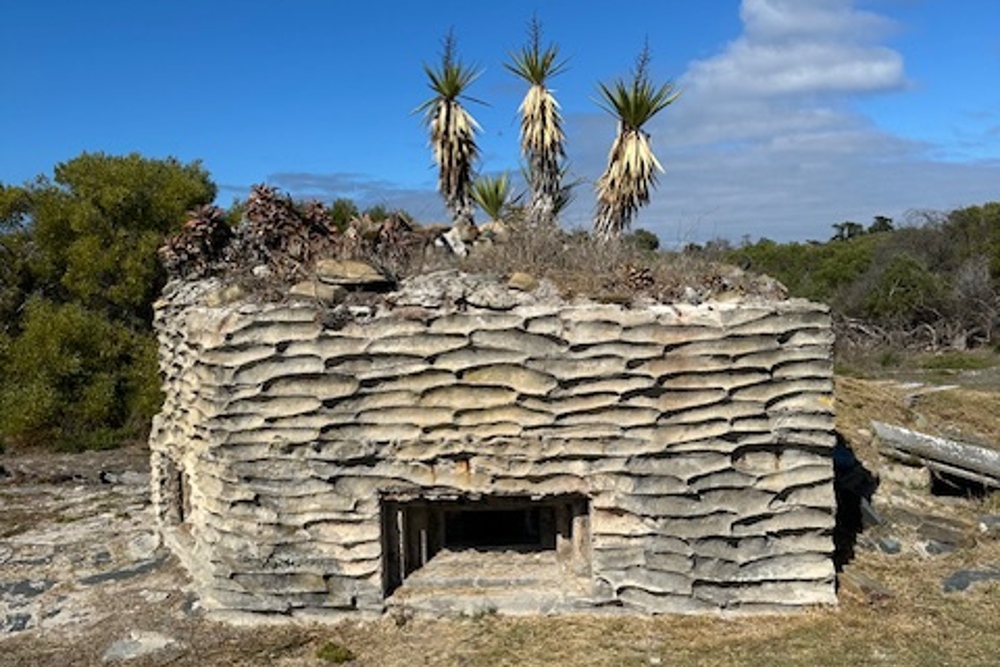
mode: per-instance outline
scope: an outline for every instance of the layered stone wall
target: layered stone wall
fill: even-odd
[[[151,436],[155,502],[166,533],[193,573],[206,609],[309,615],[382,611],[391,592],[385,504],[403,498],[583,498],[586,503],[584,542],[586,591],[554,600],[547,610],[621,609],[650,613],[773,609],[835,602],[832,531],[834,523],[831,328],[826,308],[803,301],[742,301],[636,307],[563,300],[451,273],[411,283],[374,305],[331,308],[310,299],[265,304],[219,299],[226,292],[210,282],[169,285],[156,310],[166,399]]]

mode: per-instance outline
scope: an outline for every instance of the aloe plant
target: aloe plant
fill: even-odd
[[[433,157],[439,171],[438,188],[443,197],[455,223],[464,222],[471,223],[473,218],[473,205],[470,192],[473,179],[474,164],[478,156],[478,148],[475,136],[480,127],[462,104],[462,99],[469,99],[464,92],[478,77],[480,72],[462,63],[456,56],[456,40],[450,30],[443,43],[441,62],[437,68],[425,65],[424,70],[429,80],[428,84],[435,95],[418,107],[417,111],[423,112],[429,131]]]
[[[630,81],[616,80],[610,85],[599,83],[600,105],[618,120],[618,130],[610,151],[607,168],[596,184],[598,202],[594,223],[594,233],[601,239],[618,238],[630,225],[639,208],[649,202],[651,189],[657,184],[657,173],[664,170],[652,150],[649,135],[643,128],[655,115],[674,102],[679,95],[671,82],[658,87],[650,80],[648,70],[650,54],[648,44],[640,54]]]
[[[511,203],[511,186],[508,174],[504,173],[498,176],[481,176],[474,181],[471,194],[474,201],[491,220],[498,221],[504,217]]]

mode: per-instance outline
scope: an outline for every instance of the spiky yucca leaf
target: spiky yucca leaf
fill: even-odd
[[[596,184],[598,202],[594,225],[595,235],[605,239],[619,237],[630,225],[639,208],[649,202],[650,192],[657,182],[657,173],[664,170],[652,150],[648,134],[642,128],[653,117],[676,100],[679,94],[670,82],[657,88],[650,80],[647,71],[649,52],[647,47],[640,56],[631,81],[618,80],[611,85],[599,84],[599,91],[603,99],[600,106],[616,117],[618,122],[618,131],[609,153],[607,168]]]
[[[478,71],[461,63],[455,56],[455,39],[450,31],[445,39],[441,63],[437,69],[425,65],[424,69],[434,96],[418,107],[417,111],[422,111],[430,132],[430,139],[434,160],[438,168],[438,187],[455,221],[471,222],[473,205],[470,196],[470,190],[473,177],[473,166],[479,154],[475,136],[480,127],[461,103],[465,91],[479,75]]]
[[[529,84],[529,88],[519,108],[521,119],[521,147],[529,166],[528,178],[531,191],[530,214],[528,219],[539,222],[550,222],[554,220],[555,203],[560,187],[561,163],[565,156],[565,136],[558,104],[548,84],[549,79],[564,70],[566,61],[558,62],[558,50],[555,46],[541,47],[541,25],[536,19],[529,25],[529,43],[518,52],[511,55],[511,63],[505,63],[506,68]]]
[[[472,198],[491,220],[501,220],[504,216],[511,203],[511,186],[508,174],[504,173],[498,176],[481,176],[474,181],[472,188]]]

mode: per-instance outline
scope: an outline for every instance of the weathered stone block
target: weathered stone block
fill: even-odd
[[[505,387],[515,390],[519,393],[531,396],[546,395],[558,385],[556,379],[549,374],[511,364],[499,364],[473,369],[462,374],[461,379],[468,384],[478,384]]]
[[[834,444],[830,312],[806,302],[619,305],[562,302],[543,284],[534,294],[479,276],[449,272],[413,279],[372,306],[341,305],[333,318],[315,296],[280,305],[202,299],[219,285],[169,286],[155,313],[166,398],[151,435],[157,516],[183,534],[205,606],[216,611],[317,615],[381,610],[385,591],[416,584],[399,559],[430,558],[415,576],[449,587],[466,580],[481,586],[574,579],[554,593],[530,583],[532,609],[586,609],[603,602],[650,614],[721,609],[770,610],[833,600],[832,551],[833,500],[831,450]],[[455,521],[482,522],[482,515],[461,519],[468,507],[531,508],[535,530],[544,535],[537,562],[509,560],[506,574],[488,572],[495,549],[471,550],[475,572],[448,574],[439,556]],[[423,591],[427,608],[453,608],[455,602]],[[516,611],[518,593],[492,598]]]

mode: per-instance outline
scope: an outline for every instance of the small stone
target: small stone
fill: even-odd
[[[486,283],[476,287],[467,294],[466,299],[467,303],[472,306],[494,310],[509,310],[515,307],[518,303],[518,298],[508,289],[495,283]]]
[[[884,538],[879,538],[876,542],[879,550],[886,554],[893,555],[901,553],[902,547],[901,542],[897,539],[889,537]]]
[[[316,262],[315,272],[321,282],[339,285],[365,285],[369,286],[389,284],[390,280],[374,267],[367,263],[354,260],[323,259]]]
[[[150,603],[158,603],[166,601],[169,597],[170,593],[166,591],[155,591],[145,590],[140,593],[144,600]]]
[[[50,589],[56,582],[52,580],[23,580],[11,583],[0,583],[0,595],[17,597],[23,599],[35,597]]]
[[[237,301],[245,296],[245,291],[239,284],[232,284],[220,288],[208,293],[204,298],[206,305],[213,308],[223,306]],[[257,266],[254,271],[256,276],[256,268],[262,268]]]
[[[480,240],[485,238],[499,243],[503,243],[508,241],[510,237],[510,231],[507,225],[503,222],[494,220],[485,223],[479,226],[480,236]]]
[[[862,573],[846,570],[839,575],[839,582],[842,590],[868,604],[880,604],[892,599],[895,595],[890,589],[874,579]]]
[[[996,539],[1000,539],[1000,515],[993,514],[980,516],[978,520],[978,529],[981,534],[989,538]]]
[[[479,236],[480,232],[478,227],[473,223],[465,221],[460,221],[453,226],[453,228],[457,233],[462,242],[468,244],[474,242]]]
[[[460,232],[455,227],[438,237],[445,247],[458,257],[466,257],[468,254],[468,249],[465,243],[462,241]]]
[[[102,657],[102,662],[128,661],[137,658],[159,654],[165,654],[169,653],[179,655],[183,650],[183,644],[170,637],[153,631],[132,631],[127,638],[116,641],[108,648]]]
[[[860,499],[860,509],[863,528],[868,528],[883,524],[884,521],[880,514],[877,512],[868,499],[862,496]]]
[[[966,525],[941,517],[927,517],[918,527],[917,534],[928,542],[928,553],[947,553],[961,547],[970,547],[974,545],[974,540],[968,533]],[[933,548],[930,544],[935,544],[946,550],[937,552],[929,551]]]
[[[0,620],[0,634],[7,633],[21,632],[29,628],[32,623],[32,615],[23,613],[16,613],[14,614],[8,614],[5,619]]]
[[[538,282],[533,275],[523,272],[513,272],[508,279],[508,287],[519,291],[530,292],[534,290],[538,287]]]
[[[322,282],[310,280],[306,280],[296,284],[289,289],[289,295],[311,299],[327,303],[336,303],[342,301],[346,293],[346,289],[340,285],[330,285]]]
[[[942,584],[942,588],[945,593],[959,592],[964,591],[977,584],[1000,581],[1000,569],[986,570],[967,570],[963,569],[955,572],[943,580]]]
[[[689,304],[696,305],[701,303],[702,299],[699,293],[695,289],[690,286],[685,286],[682,295],[682,300]]]
[[[931,539],[920,545],[922,549],[927,555],[934,556],[949,554],[955,552],[957,549],[956,545]]]
[[[159,547],[161,540],[160,536],[158,532],[146,532],[136,536],[129,541],[127,548],[129,555],[134,559],[139,560],[151,558]]]

